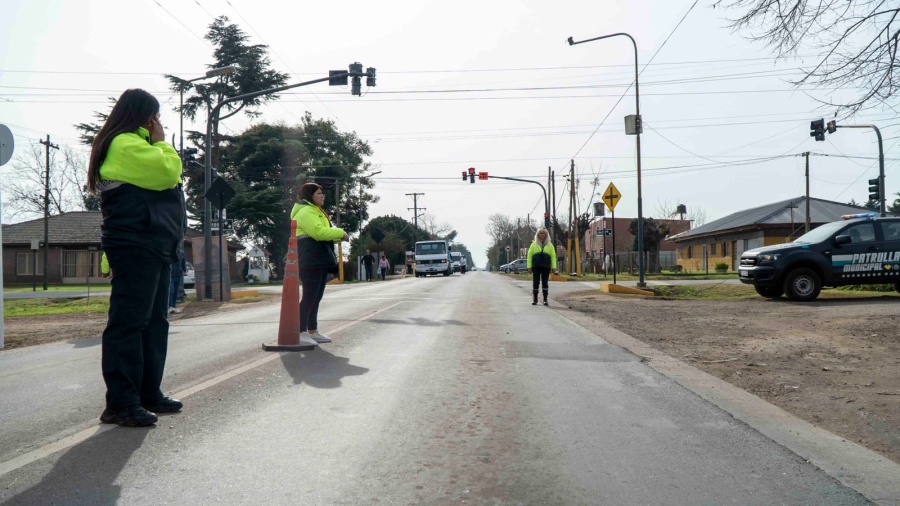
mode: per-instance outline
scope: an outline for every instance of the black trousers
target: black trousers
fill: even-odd
[[[168,332],[169,325],[167,318],[171,264],[140,247],[108,248],[106,252],[112,274],[110,302],[107,325],[102,336],[102,374],[107,387],[106,404],[110,409],[123,409],[141,404],[153,405],[164,397],[160,388],[167,354]]]
[[[542,291],[545,296],[548,292],[548,282],[551,269],[548,267],[532,267],[533,279],[533,293],[537,294],[540,285],[542,285]]]
[[[387,268],[383,267],[382,267],[379,268],[380,273],[380,277],[383,282],[386,278],[386,276]]]
[[[328,273],[326,267],[300,267],[299,271],[299,275],[302,287],[302,295],[299,307],[300,332],[318,329],[317,316],[320,302],[324,294]]]

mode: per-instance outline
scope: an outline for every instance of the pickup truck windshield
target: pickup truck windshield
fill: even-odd
[[[848,222],[834,222],[825,224],[801,236],[794,241],[798,243],[816,244],[825,240],[842,228],[848,225]]]
[[[419,255],[440,254],[446,253],[446,244],[442,242],[437,242],[433,243],[421,243],[416,245],[416,249],[415,253]]]

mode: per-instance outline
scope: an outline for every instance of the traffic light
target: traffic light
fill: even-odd
[[[550,214],[547,212],[545,212],[544,215],[544,228],[550,229]]]
[[[464,169],[464,171],[462,171],[462,179],[464,182],[466,181],[468,177],[467,178],[467,173]]]
[[[880,178],[868,179],[869,201],[872,202],[880,202],[882,199],[881,189]]]
[[[474,184],[475,182],[475,168],[470,167],[469,169],[468,167],[468,172],[470,183]]]
[[[836,120],[832,120],[827,123],[827,130],[828,134],[835,133],[836,129],[837,129]]]
[[[367,78],[366,79],[366,87],[376,87],[376,68],[370,67],[366,69]]]
[[[819,119],[811,122],[810,127],[811,131],[810,136],[815,138],[816,141],[825,141],[825,124],[823,119]]]

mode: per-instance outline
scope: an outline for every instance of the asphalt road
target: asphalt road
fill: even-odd
[[[490,273],[476,272],[465,275],[327,287],[319,325],[335,342],[310,352],[274,354],[261,351],[261,343],[275,339],[279,305],[180,321],[172,326],[164,390],[186,401],[184,413],[162,417],[156,428],[129,429],[96,424],[104,403],[97,338],[0,352],[0,501],[4,504],[461,504],[792,504],[843,505],[870,504],[863,496],[749,426],[641,362],[640,358],[573,323],[560,306],[531,306],[526,284]],[[569,291],[579,284],[554,285]]]

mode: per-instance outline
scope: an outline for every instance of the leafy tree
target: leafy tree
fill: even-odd
[[[887,207],[887,212],[889,212],[895,214],[900,214],[900,192],[897,192],[895,195],[899,198],[895,199],[891,205]]]
[[[648,258],[646,267],[646,271],[652,273],[656,273],[660,272],[659,254],[661,241],[669,234],[669,228],[667,224],[658,222],[652,218],[643,218],[643,246]],[[633,220],[629,226],[629,232],[636,237],[638,236],[638,220]]]
[[[303,183],[313,181],[325,186],[325,210],[335,223],[340,212],[340,226],[350,233],[357,231],[361,219],[368,218],[368,204],[377,201],[377,197],[364,192],[375,184],[361,174],[371,168],[364,158],[372,153],[371,148],[354,133],[339,132],[330,120],[314,120],[309,113],[298,126],[259,124],[236,136],[229,137],[223,147],[219,173],[236,189],[236,195],[228,207],[229,217],[235,219],[235,232],[239,235],[260,243],[272,254],[275,263],[280,273],[286,251],[290,228],[290,211]],[[195,207],[201,204],[201,192],[194,191],[189,194],[189,199]],[[335,184],[339,185],[340,203],[335,203]]]
[[[374,251],[379,248],[379,244],[371,236],[376,229],[385,235],[380,244],[380,249],[390,253],[389,259],[392,265],[403,265],[405,261],[405,252],[412,249],[416,241],[436,239],[427,232],[404,219],[393,215],[375,217],[364,227],[358,238],[352,240],[350,254],[352,259],[364,254],[366,249]]]
[[[861,94],[847,104],[829,103],[852,113],[863,108],[889,102],[897,91],[900,82],[895,75],[900,28],[895,22],[900,12],[900,8],[893,2],[865,0],[717,0],[712,7],[722,6],[742,12],[740,16],[731,20],[731,28],[749,33],[749,39],[767,44],[779,59],[791,55],[815,53],[819,55],[813,67],[804,69],[804,76],[792,83],[798,85],[809,83],[822,87],[861,89]]]

